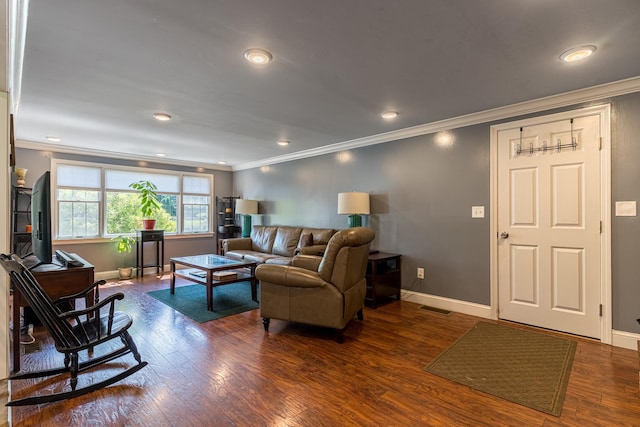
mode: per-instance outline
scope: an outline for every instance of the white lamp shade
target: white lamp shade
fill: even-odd
[[[258,201],[255,200],[239,199],[236,202],[236,209],[235,214],[245,214],[249,215],[258,213]]]
[[[364,214],[368,215],[370,212],[370,207],[369,194],[362,192],[346,192],[338,194],[338,214]]]

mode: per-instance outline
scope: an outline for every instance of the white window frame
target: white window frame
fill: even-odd
[[[52,211],[52,228],[54,240],[59,240],[58,219],[58,200],[57,195],[58,185],[57,173],[58,165],[64,165],[100,168],[100,212],[99,223],[100,231],[98,237],[83,237],[68,239],[65,236],[64,240],[85,241],[114,237],[106,234],[106,205],[105,170],[111,169],[141,173],[158,174],[178,176],[179,180],[179,193],[173,193],[159,192],[163,194],[177,195],[176,232],[169,234],[187,236],[194,235],[213,234],[214,219],[213,208],[215,198],[214,191],[214,176],[209,173],[202,173],[188,172],[166,169],[155,169],[144,167],[123,166],[115,164],[57,159],[51,159]],[[183,217],[184,212],[183,195],[195,195],[184,191],[184,176],[207,178],[209,182],[210,194],[205,195],[209,197],[209,205],[208,232],[183,232]],[[63,188],[76,188],[66,186]],[[203,196],[205,194],[197,194]]]

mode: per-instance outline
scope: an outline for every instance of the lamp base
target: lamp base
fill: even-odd
[[[244,237],[250,237],[251,229],[251,215],[246,215],[246,213],[243,217],[242,231],[241,236]]]
[[[358,227],[362,226],[362,219],[361,215],[355,214],[353,214],[348,216],[348,226],[349,228]]]

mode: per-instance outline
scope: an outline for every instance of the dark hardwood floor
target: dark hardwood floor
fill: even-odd
[[[11,409],[14,426],[399,426],[579,426],[640,425],[640,402],[637,352],[576,338],[578,344],[561,417],[554,417],[468,388],[427,373],[422,368],[481,319],[456,313],[446,315],[422,309],[416,303],[392,302],[364,311],[364,322],[355,320],[346,328],[344,344],[337,344],[331,331],[273,320],[268,335],[264,332],[258,310],[199,324],[146,295],[147,291],[169,286],[169,277],[149,277],[124,285],[108,285],[101,294],[123,291],[126,296],[118,308],[133,315],[132,335],[149,366],[119,383],[94,393],[59,403]],[[53,348],[41,327],[35,327],[36,337],[42,345],[42,351],[23,355],[23,369],[29,370],[60,365],[63,359]],[[43,382],[24,380],[12,382],[13,397],[68,388],[68,376],[46,378]],[[98,369],[80,374],[79,386],[111,374],[122,367],[122,362],[134,363],[131,355],[111,363],[114,369]]]

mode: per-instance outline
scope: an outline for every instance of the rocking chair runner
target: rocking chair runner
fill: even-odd
[[[132,324],[132,318],[126,313],[115,311],[115,302],[124,298],[123,293],[116,293],[98,302],[98,285],[106,283],[100,280],[81,292],[52,301],[31,273],[16,256],[1,254],[0,259],[2,266],[9,274],[14,287],[17,287],[36,315],[53,338],[57,351],[64,354],[64,367],[41,371],[18,373],[10,376],[9,380],[36,378],[70,372],[71,391],[29,397],[9,402],[6,406],[18,406],[54,402],[86,394],[105,387],[123,379],[143,368],[148,363],[142,361],[135,344],[127,330]],[[81,388],[76,389],[78,373],[117,358],[131,352],[138,363],[124,371],[103,381]],[[104,355],[79,362],[79,352],[86,350],[91,351],[93,347],[119,337],[124,345]],[[94,305],[85,309],[62,312],[58,307],[75,299],[84,297],[95,288],[96,301]]]

